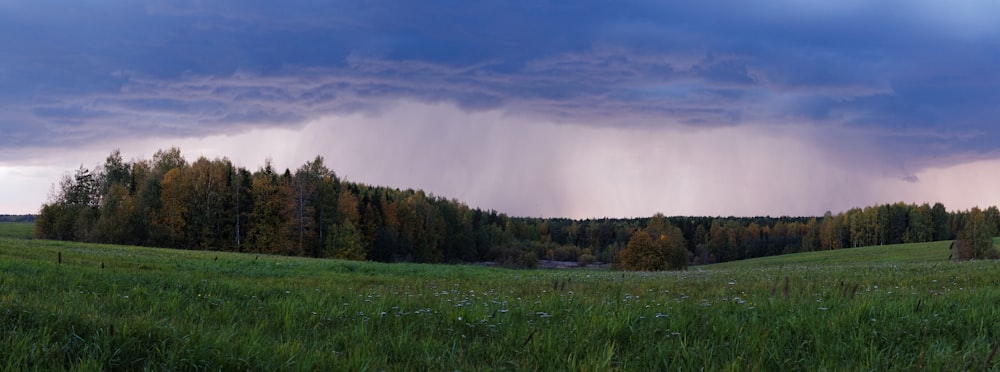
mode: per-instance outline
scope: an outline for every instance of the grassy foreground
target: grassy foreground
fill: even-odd
[[[631,273],[589,270],[524,271],[468,266],[381,264],[28,240],[0,225],[0,370],[42,369],[317,370],[749,370],[926,370],[1000,369],[1000,357],[994,356],[1000,341],[1000,262],[946,262],[948,243],[880,247],[796,255],[697,268],[685,272]]]

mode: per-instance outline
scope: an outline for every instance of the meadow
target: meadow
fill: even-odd
[[[0,224],[0,368],[7,370],[41,369],[102,370],[171,369],[180,370],[829,370],[1000,370],[1000,306],[1000,263],[994,261],[948,262],[948,242],[850,249],[783,256],[698,267],[678,272],[638,273],[587,269],[521,270],[465,265],[387,264],[30,240],[30,224]]]

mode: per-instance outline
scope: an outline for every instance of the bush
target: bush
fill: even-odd
[[[950,248],[950,258],[961,261],[966,260],[972,259],[974,255],[973,251],[970,245],[965,242],[966,241],[960,239],[956,239],[951,243]]]
[[[508,245],[494,247],[488,254],[488,257],[500,265],[509,268],[537,268],[539,261],[538,255],[532,251],[527,251],[519,247]]]
[[[587,266],[596,262],[596,258],[594,255],[588,254],[583,254],[579,256],[578,263],[581,266]]]
[[[520,257],[517,263],[517,267],[526,268],[537,268],[539,263],[539,259],[537,255],[533,252],[524,252]]]
[[[554,260],[559,261],[577,261],[580,255],[580,248],[575,246],[567,245],[557,247],[554,251]]]

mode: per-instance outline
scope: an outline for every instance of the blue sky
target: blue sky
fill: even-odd
[[[141,1],[101,0],[66,2],[40,1],[0,2],[0,188],[0,213],[32,213],[47,199],[45,191],[67,170],[98,165],[111,150],[120,147],[126,157],[149,157],[156,149],[179,145],[189,158],[227,156],[252,170],[270,156],[279,166],[294,168],[320,153],[337,173],[359,182],[426,189],[436,194],[517,215],[585,217],[648,215],[654,213],[712,215],[814,215],[877,203],[941,201],[953,209],[997,204],[1000,160],[1000,3],[980,0],[951,1],[589,1],[567,2],[529,1]]]

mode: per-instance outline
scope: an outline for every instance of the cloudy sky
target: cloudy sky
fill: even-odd
[[[448,1],[80,0],[0,1],[0,213],[35,213],[63,174],[81,166],[94,168],[116,147],[128,158],[148,158],[159,148],[180,147],[188,159],[225,156],[253,171],[270,157],[279,168],[295,168],[319,154],[338,175],[356,182],[422,190],[518,216],[612,217],[666,215],[818,215],[876,203],[940,201],[953,210],[1000,203],[1000,3],[990,0],[938,0],[600,1]]]

